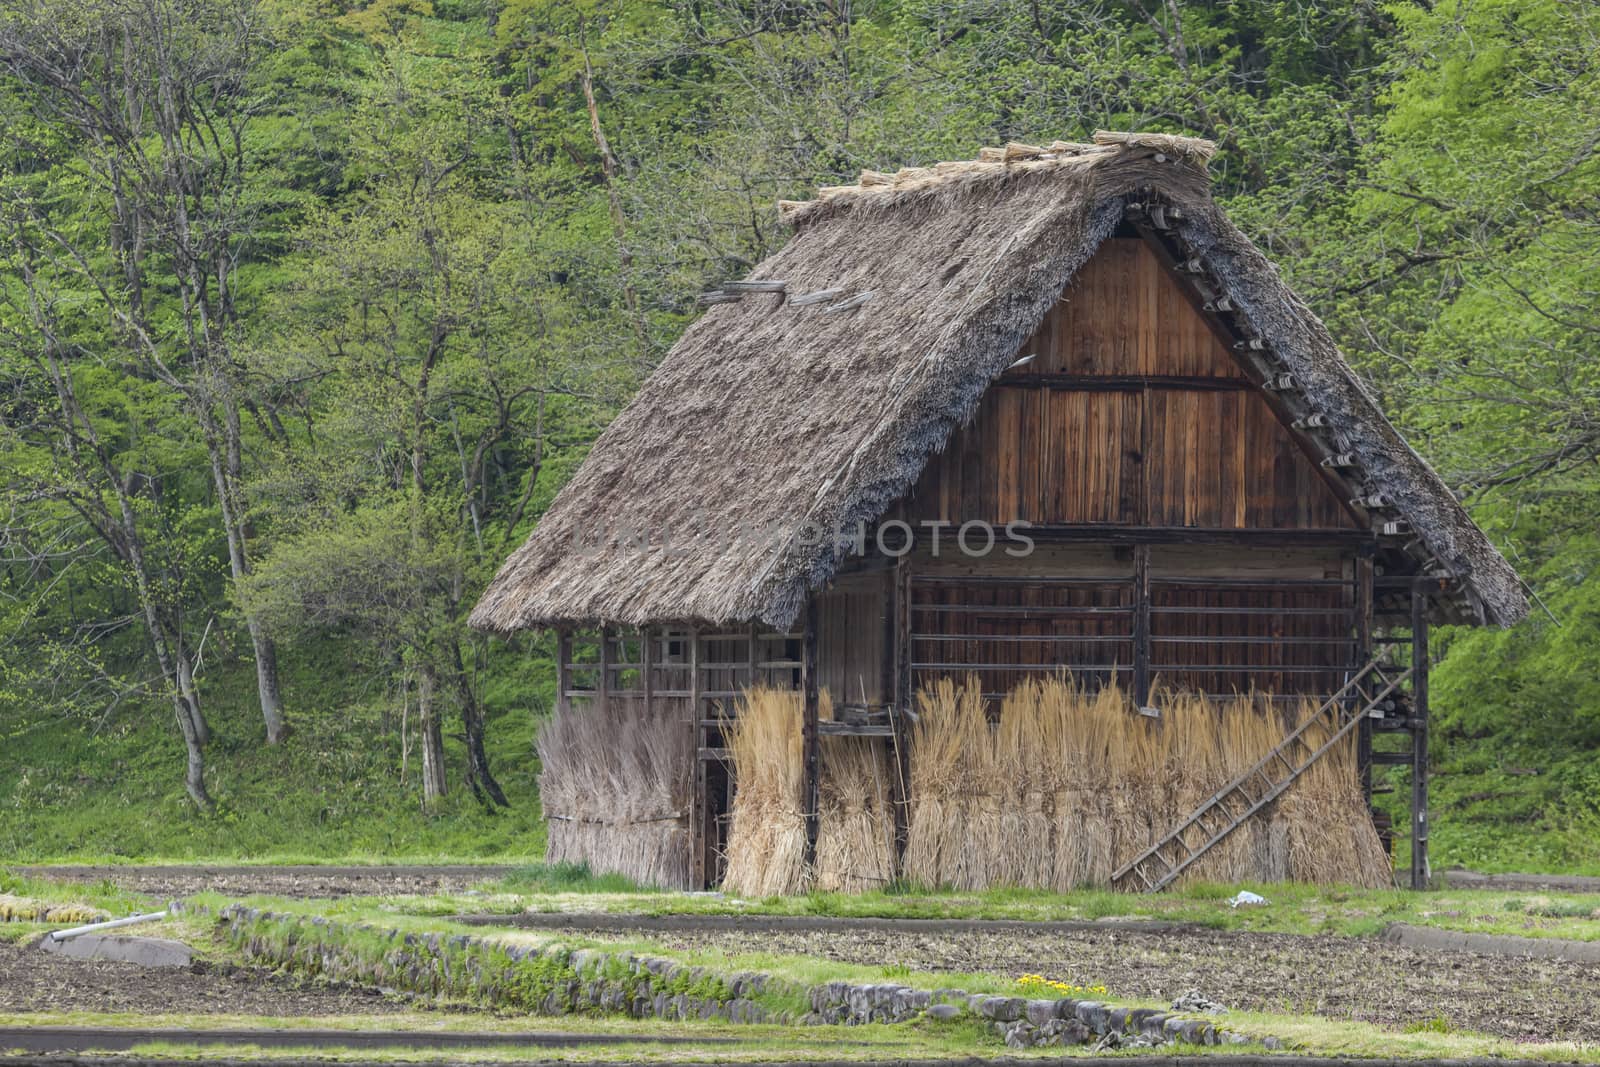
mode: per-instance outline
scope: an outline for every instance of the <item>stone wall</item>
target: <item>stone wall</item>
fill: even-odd
[[[1126,1008],[1096,1001],[1027,999],[949,989],[930,991],[903,985],[831,982],[804,989],[769,975],[752,972],[721,972],[671,959],[620,951],[522,945],[463,934],[420,933],[330,921],[321,917],[279,913],[232,904],[215,913],[224,936],[247,960],[318,977],[547,1015],[611,1014],[671,1020],[717,1019],[738,1023],[829,1025],[894,1024],[924,1017],[940,1020],[981,1018],[1012,1048],[1096,1043],[1104,1047],[1264,1043],[1269,1048],[1283,1047],[1276,1039],[1244,1035],[1219,1027],[1214,1020],[1142,1008]]]
[[[1256,1037],[1227,1030],[1210,1020],[1145,1008],[1127,1008],[1094,1001],[1065,999],[1030,999],[987,994],[970,994],[957,988],[931,992],[894,984],[864,985],[835,982],[813,987],[808,992],[811,1011],[801,1018],[801,1022],[852,1025],[904,1022],[922,1015],[951,1020],[969,1015],[989,1021],[1010,1048],[1096,1043],[1111,1047],[1148,1047],[1176,1043],[1207,1045],[1261,1043],[1272,1049],[1283,1047],[1278,1039]]]

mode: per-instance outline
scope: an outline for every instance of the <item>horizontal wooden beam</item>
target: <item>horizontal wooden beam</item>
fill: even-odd
[[[1254,547],[1301,547],[1321,545],[1351,545],[1371,543],[1376,539],[1371,531],[1341,528],[1269,529],[1251,529],[1090,524],[1073,525],[1053,524],[1018,525],[1017,530],[1037,542],[1054,543],[1099,543],[1123,545],[1152,544],[1185,544],[1240,545]]]
[[[834,721],[822,721],[817,724],[819,736],[874,737],[893,737],[893,726],[887,723],[857,723]]]
[[[1229,378],[1202,376],[1156,375],[1096,375],[1036,374],[1009,374],[995,380],[994,385],[1016,388],[1046,388],[1056,390],[1088,392],[1137,392],[1147,388],[1167,390],[1206,391],[1239,391],[1253,389],[1252,383],[1245,377]]]

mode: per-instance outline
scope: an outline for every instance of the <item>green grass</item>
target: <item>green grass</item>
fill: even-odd
[[[218,804],[213,814],[197,814],[182,791],[183,752],[166,706],[128,703],[103,724],[67,722],[7,737],[0,747],[0,855],[14,863],[63,861],[428,862],[537,860],[545,851],[533,753],[537,680],[518,683],[529,664],[507,657],[487,695],[491,765],[512,802],[510,810],[488,811],[463,787],[463,750],[447,728],[449,796],[431,812],[422,811],[414,736],[407,778],[402,782],[399,705],[362,671],[343,661],[339,643],[284,655],[284,692],[294,734],[281,746],[267,748],[254,702],[254,674],[247,664],[217,665],[203,678],[203,697],[214,737],[207,751],[207,783]]]
[[[0,893],[44,901],[54,904],[79,903],[106,910],[116,917],[148,909],[152,902],[147,896],[122,889],[107,879],[92,883],[67,884],[17,873],[0,868]]]
[[[739,1025],[707,1021],[668,1022],[607,1017],[568,1016],[531,1020],[527,1017],[461,1012],[426,1012],[296,1019],[242,1015],[142,1015],[111,1013],[56,1012],[0,1015],[0,1025],[126,1027],[197,1030],[255,1028],[273,1029],[400,1030],[435,1032],[508,1032],[553,1031],[613,1038],[593,1045],[530,1050],[542,1061],[607,1062],[831,1061],[893,1062],[916,1058],[967,1059],[976,1053],[994,1055],[1006,1052],[995,1037],[972,1023],[842,1028]],[[247,1045],[186,1044],[180,1041],[161,1041],[139,1046],[138,1053],[205,1062],[223,1058],[317,1060],[336,1062],[528,1062],[528,1048],[442,1049],[433,1048],[393,1049],[264,1048]],[[657,1037],[688,1038],[692,1043],[664,1045],[654,1042]]]
[[[1435,872],[1457,867],[1488,873],[1532,873],[1600,876],[1600,818],[1587,811],[1593,802],[1586,791],[1570,791],[1538,776],[1508,775],[1479,750],[1479,742],[1462,740],[1438,746],[1446,753],[1430,778],[1430,861]],[[1395,792],[1375,797],[1376,806],[1388,813],[1399,834],[1395,846],[1397,870],[1409,869],[1410,847],[1406,836],[1410,774],[1407,768],[1388,768]],[[1581,759],[1593,759],[1586,750]]]
[[[1150,896],[1089,889],[1065,894],[1005,888],[983,892],[870,892],[857,895],[825,893],[754,900],[718,895],[608,889],[587,884],[566,888],[529,888],[526,882],[508,879],[484,884],[477,895],[444,894],[390,901],[389,906],[419,914],[442,915],[473,913],[572,912],[655,915],[694,914],[1045,921],[1140,920],[1191,924],[1209,929],[1372,937],[1395,921],[1462,931],[1600,941],[1600,894],[1527,893],[1496,890],[1445,890],[1425,892],[1284,884],[1244,885],[1269,899],[1266,906],[1232,908],[1227,901],[1242,887],[1204,884]]]
[[[883,967],[840,963],[808,957],[755,953],[729,954],[721,951],[665,947],[652,939],[578,935],[573,933],[466,925],[432,913],[417,914],[403,897],[392,900],[348,897],[332,901],[297,900],[269,897],[250,897],[242,903],[285,916],[322,916],[342,923],[413,932],[464,934],[511,944],[623,950],[665,956],[721,974],[758,970],[786,982],[796,991],[832,979],[874,984],[884,980]],[[911,986],[933,990],[955,985],[973,992],[1015,992],[1014,980],[1002,975],[937,973],[908,971],[899,980]],[[192,903],[216,911],[235,898],[207,893],[190,898]],[[797,1011],[805,1010],[799,1001],[775,1006]]]
[[[622,875],[613,873],[593,874],[587,864],[565,862],[550,864],[539,862],[520,867],[499,881],[497,887],[513,893],[526,894],[579,892],[590,893],[623,893],[646,892],[647,888]]]

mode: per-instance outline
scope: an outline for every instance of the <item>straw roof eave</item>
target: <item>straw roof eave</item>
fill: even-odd
[[[1203,165],[1210,146],[1185,139],[1118,135],[1099,146],[1006,147],[1005,158],[875,176],[786,210],[797,236],[753,271],[751,279],[782,279],[790,295],[835,289],[865,301],[842,312],[762,293],[711,308],[687,330],[635,399],[608,428],[527,541],[504,565],[472,614],[472,625],[497,632],[563,625],[762,622],[788,628],[812,591],[832,578],[846,553],[829,539],[802,538],[801,529],[835,530],[874,520],[911,488],[926,463],[973,414],[986,388],[1004,370],[1080,268],[1117,226],[1129,201],[1156,199],[1175,207],[1176,229],[1275,355],[1302,382],[1307,402],[1329,418],[1369,486],[1389,496],[1482,621],[1506,625],[1527,613],[1519,579],[1429,466],[1400,437],[1342,358],[1327,331],[1211,199]]]

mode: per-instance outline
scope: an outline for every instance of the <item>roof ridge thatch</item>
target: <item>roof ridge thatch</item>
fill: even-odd
[[[787,627],[811,593],[834,574],[847,550],[803,534],[810,527],[833,531],[874,520],[912,488],[928,460],[975,411],[990,382],[1001,374],[1089,257],[1136,205],[1146,205],[1184,248],[1192,274],[1214,287],[1252,339],[1246,358],[1270,360],[1275,373],[1296,379],[1305,411],[1321,413],[1373,502],[1374,520],[1405,520],[1414,529],[1423,569],[1453,576],[1472,616],[1504,625],[1526,614],[1527,603],[1516,575],[1430,467],[1388,423],[1321,323],[1212,200],[1205,169],[1212,143],[1167,135],[1099,133],[1092,144],[1011,145],[985,151],[992,158],[884,173],[872,172],[788,210],[798,233],[741,283],[720,291],[605,433],[529,539],[505,564],[472,614],[473,625],[501,632],[552,624],[763,621]]]
[[[1186,164],[1203,174],[1216,149],[1214,141],[1170,134],[1099,131],[1095,132],[1093,143],[1054,141],[1044,147],[1009,141],[1005,146],[981,148],[975,160],[942,162],[922,167],[903,167],[892,173],[864,169],[856,183],[819,187],[815,199],[807,201],[779,200],[778,205],[783,220],[795,226],[811,221],[825,210],[859,202],[867,197],[887,199],[881,202],[894,203],[914,195],[946,191],[959,184],[1004,179],[1018,174],[1081,167],[1107,157],[1146,158],[1158,163],[1170,162]]]

